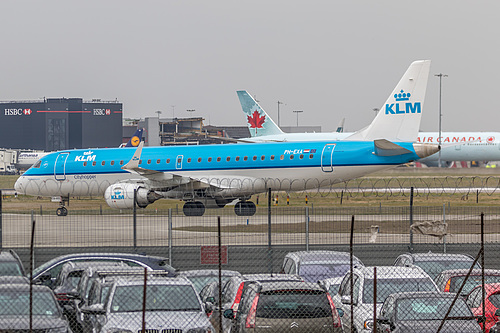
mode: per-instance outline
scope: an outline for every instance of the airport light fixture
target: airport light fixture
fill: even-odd
[[[439,143],[438,148],[439,146],[438,159],[438,165],[439,169],[441,166],[441,133],[442,131],[441,127],[442,119],[442,78],[444,77],[448,77],[448,75],[441,73],[437,74],[434,75],[439,78],[439,119],[438,124],[439,130],[438,139]]]
[[[299,120],[298,122],[299,117],[299,113],[301,113],[304,111],[302,110],[295,110],[292,112],[296,113],[297,117],[297,128],[299,125]]]

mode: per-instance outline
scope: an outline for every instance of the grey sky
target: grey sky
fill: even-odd
[[[300,125],[321,125],[324,131],[334,130],[341,119],[346,117],[346,130],[353,131],[367,125],[374,116],[373,108],[380,108],[410,63],[415,60],[432,59],[432,64],[421,130],[437,132],[439,79],[433,75],[442,72],[450,76],[443,79],[443,131],[500,131],[500,113],[497,107],[500,71],[499,61],[500,1],[418,0],[315,1],[275,0],[230,1],[184,0],[173,1],[85,0],[80,1],[60,0],[1,0],[0,5],[0,26],[2,33],[0,59],[0,100],[36,99],[46,97],[82,97],[86,99],[120,100],[124,105],[124,117],[153,117],[161,109],[162,117],[189,116],[187,109],[196,109],[192,116],[202,116],[213,125],[245,125],[236,90],[246,89],[259,100],[261,105],[277,121],[277,100],[287,103],[280,107],[281,126],[296,125],[294,110],[303,110],[299,117]]]

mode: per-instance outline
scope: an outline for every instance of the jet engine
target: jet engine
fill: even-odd
[[[148,205],[163,197],[161,195],[153,191],[149,190],[138,184],[119,183],[111,185],[107,188],[104,195],[106,202],[111,208],[122,209],[132,209],[134,206],[134,189],[136,192],[136,203],[140,208],[144,208]]]

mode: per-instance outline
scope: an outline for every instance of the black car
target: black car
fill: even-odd
[[[452,303],[456,295],[452,293],[436,292],[403,292],[389,295],[386,299],[381,309],[379,317],[377,319],[377,332],[381,333],[385,332],[398,333],[402,332],[409,333],[436,332]],[[441,330],[442,333],[461,332],[478,333],[482,331],[476,319],[463,299],[459,297],[451,310],[447,319]]]
[[[168,264],[168,258],[156,256],[150,256],[137,254],[123,253],[80,253],[76,254],[70,254],[57,257],[47,262],[36,268],[33,272],[33,281],[38,284],[43,284],[53,288],[57,276],[65,263],[70,261],[75,262],[103,261],[116,262],[122,262],[130,266],[146,267],[153,270],[162,270],[168,272],[172,276],[176,276],[177,274],[175,269]]]
[[[0,276],[25,276],[25,271],[22,262],[16,252],[12,250],[4,250],[0,252]]]
[[[0,285],[0,327],[2,332],[28,332],[30,327],[30,284],[21,283],[19,284],[4,284]],[[32,285],[32,311],[33,315],[32,326],[33,332],[46,332],[71,333],[68,323],[59,306],[51,289],[45,286]]]

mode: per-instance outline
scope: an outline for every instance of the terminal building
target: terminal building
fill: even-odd
[[[96,99],[85,101],[81,98],[46,98],[42,100],[28,101],[14,101],[0,102],[0,146],[5,148],[18,149],[28,149],[50,151],[80,148],[118,147],[122,142],[122,103],[115,101],[103,101]]]

